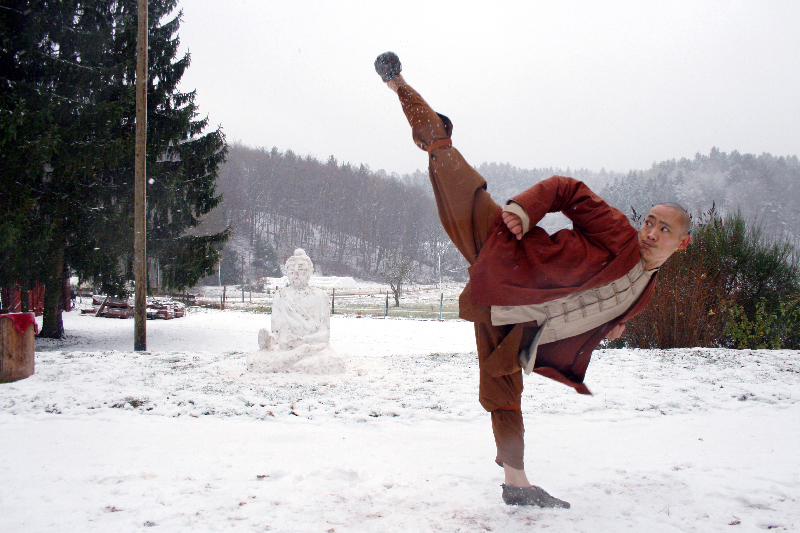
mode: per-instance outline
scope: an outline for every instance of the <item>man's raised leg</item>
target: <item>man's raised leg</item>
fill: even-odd
[[[458,150],[453,147],[450,138],[452,126],[448,118],[434,112],[419,94],[399,75],[387,83],[397,94],[412,130],[413,140],[420,148],[429,152],[429,175],[442,225],[453,243],[470,264],[474,263],[492,224],[501,211],[501,207],[493,200],[486,190],[486,180],[468,164]]]

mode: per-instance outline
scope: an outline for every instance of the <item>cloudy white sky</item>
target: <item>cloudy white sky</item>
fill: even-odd
[[[332,154],[342,163],[367,164],[373,170],[404,173],[427,167],[425,154],[415,147],[395,96],[382,83],[372,67],[376,55],[390,49],[400,56],[405,77],[439,111],[454,120],[454,143],[474,166],[486,162],[509,163],[520,168],[551,167],[620,171],[649,168],[653,162],[708,153],[714,145],[724,151],[794,155],[800,153],[800,3],[794,0],[584,1],[492,0],[415,1],[353,0],[324,1],[294,0],[181,0],[183,19],[180,35],[183,49],[191,51],[192,65],[183,79],[183,89],[196,89],[201,114],[223,127],[227,140],[327,159]]]

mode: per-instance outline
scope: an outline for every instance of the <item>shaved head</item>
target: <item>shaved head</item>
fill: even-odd
[[[681,232],[681,236],[690,234],[691,230],[691,218],[687,211],[680,205],[676,203],[672,202],[662,203],[657,205],[659,205],[670,208],[674,210],[679,213],[679,229]]]
[[[681,206],[673,203],[667,203],[654,206],[647,215],[639,231],[638,241],[640,254],[647,270],[659,267],[677,250],[685,249],[691,241],[689,233],[689,216]]]

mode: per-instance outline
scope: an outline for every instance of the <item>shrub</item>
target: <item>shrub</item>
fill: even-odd
[[[713,207],[695,222],[692,243],[686,250],[677,252],[659,271],[657,285],[650,303],[644,312],[628,322],[625,336],[618,345],[646,348],[711,347],[760,348],[794,348],[800,346],[800,310],[797,303],[800,290],[800,272],[794,248],[787,241],[768,239],[755,222],[748,224],[739,212],[720,216]]]

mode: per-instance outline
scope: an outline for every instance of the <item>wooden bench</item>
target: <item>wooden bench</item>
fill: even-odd
[[[34,313],[13,313],[0,315],[0,382],[9,382],[26,378],[34,373],[34,348],[35,344],[34,337],[37,328]]]

